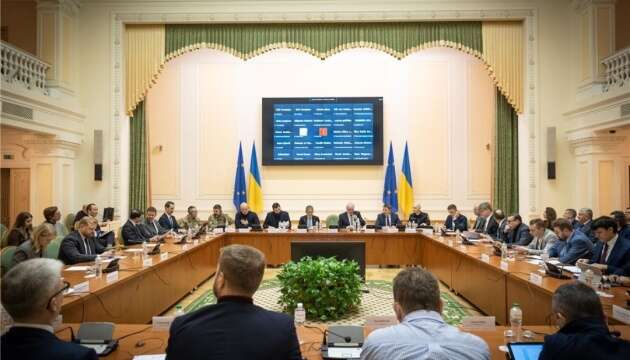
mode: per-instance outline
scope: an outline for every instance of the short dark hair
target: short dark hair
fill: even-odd
[[[601,216],[593,221],[591,228],[593,230],[595,230],[599,228],[610,229],[612,228],[614,233],[617,233],[618,228],[617,227],[617,222],[612,218],[608,216]]]
[[[391,205],[387,204],[383,204],[383,208],[386,208],[390,210],[391,212],[392,208]]]
[[[165,208],[169,208],[170,206],[174,206],[174,202],[172,201],[167,201],[164,206]]]
[[[522,218],[519,213],[514,213],[509,216],[511,217],[515,220],[517,220],[522,223]]]
[[[577,211],[574,209],[572,208],[568,208],[564,211],[567,212],[568,212],[572,214],[572,217],[576,217],[577,215]]]
[[[43,212],[44,217],[47,221],[51,221],[54,217],[55,213],[58,211],[58,207],[56,206],[52,206],[44,209]]]
[[[219,268],[231,288],[235,290],[241,291],[249,295],[253,295],[259,286],[263,276],[266,263],[264,254],[259,250],[250,246],[244,245],[230,245],[220,249],[219,264]]]
[[[568,322],[584,318],[593,318],[604,319],[604,314],[601,302],[595,291],[590,287],[578,281],[575,281],[570,283],[564,284],[557,288],[552,297],[552,308],[554,312],[560,313],[566,318]]]
[[[187,211],[189,212],[194,209],[196,209],[196,207],[191,205],[191,206],[188,207]]]
[[[280,204],[278,202],[274,202],[272,205],[272,209],[275,209],[280,208]]]
[[[213,207],[213,209],[217,209],[221,210],[222,208],[220,204],[215,204]]]
[[[305,211],[308,211],[309,207],[311,210],[315,210],[314,209],[312,205],[308,205],[305,207]]]
[[[483,202],[478,206],[479,210],[485,210],[492,211],[492,207],[490,203],[488,202]]]
[[[417,310],[427,310],[439,312],[440,308],[440,294],[438,282],[434,276],[428,271],[418,267],[413,268],[408,268],[398,273],[393,282],[393,289],[394,301],[398,303],[402,308],[404,313],[407,314]]]
[[[495,219],[499,220],[503,220],[505,218],[505,214],[502,209],[497,209],[494,211],[494,215]]]
[[[544,211],[544,214],[546,218],[549,222],[553,222],[556,218],[557,220],[557,214],[554,208],[550,207],[546,207]]]
[[[129,218],[132,219],[136,219],[141,217],[142,216],[142,212],[138,209],[131,209],[130,211]]]
[[[554,229],[557,228],[561,230],[573,230],[573,227],[571,223],[567,220],[563,218],[559,218],[554,221],[552,225]]]
[[[154,212],[157,213],[157,209],[155,207],[151,206],[146,209],[146,213],[150,212]]]
[[[614,211],[609,214],[614,218],[618,225],[618,231],[620,231],[622,227],[624,227],[626,224],[627,223],[625,215],[622,211],[618,210]]]
[[[546,228],[545,223],[546,222],[541,219],[537,218],[536,219],[532,219],[529,224],[535,226],[540,229],[542,229]]]
[[[457,210],[457,208],[455,204],[449,204],[447,208],[447,210]]]
[[[86,210],[88,211],[94,206],[96,206],[96,204],[94,203],[90,203],[86,205]]]

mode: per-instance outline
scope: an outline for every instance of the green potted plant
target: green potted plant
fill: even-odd
[[[281,295],[278,301],[283,307],[286,312],[293,313],[298,303],[302,303],[306,311],[307,319],[324,321],[337,319],[350,312],[355,311],[361,300],[361,279],[359,275],[359,266],[355,261],[339,260],[332,258],[320,258],[314,259],[306,257],[298,262],[290,262],[284,265],[277,277],[281,284]]]

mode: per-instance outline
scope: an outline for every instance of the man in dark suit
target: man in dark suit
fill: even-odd
[[[399,217],[396,213],[392,213],[392,209],[390,205],[384,204],[382,209],[382,213],[378,215],[375,224],[375,228],[380,229],[384,227],[395,227],[401,224]]]
[[[570,282],[557,288],[552,298],[552,312],[560,329],[554,334],[545,336],[543,348],[539,360],[552,360],[596,359],[617,360],[627,359],[630,352],[630,342],[621,339],[613,335],[608,328],[600,299],[596,293],[591,287],[579,282]]]
[[[191,313],[177,317],[171,325],[166,355],[168,360],[217,360],[264,359],[301,360],[300,346],[297,337],[293,319],[286,314],[269,311],[253,304],[252,298],[259,286],[263,276],[265,265],[264,255],[257,249],[242,245],[231,245],[221,249],[219,263],[214,282],[213,289],[218,304],[209,305]]]
[[[414,206],[413,211],[409,218],[408,222],[410,223],[414,223],[418,226],[426,226],[431,225],[431,223],[428,214],[421,211],[421,206],[419,203]]]
[[[348,203],[346,206],[346,212],[339,215],[338,220],[338,226],[340,229],[353,228],[357,221],[361,228],[366,224],[359,211],[355,211],[355,205],[352,203]]]
[[[263,224],[264,229],[265,228],[271,227],[275,228],[279,228],[281,224],[286,228],[291,229],[291,221],[288,212],[282,210],[279,203],[276,202],[272,204],[272,211],[267,214]]]
[[[549,257],[557,257],[560,263],[574,265],[578,259],[585,258],[585,259],[590,258],[592,254],[593,244],[585,235],[578,230],[574,230],[570,222],[565,219],[557,219],[552,225],[555,233],[558,237],[558,240],[549,251]]]
[[[151,206],[147,208],[145,215],[145,220],[142,227],[144,231],[145,236],[152,237],[156,235],[161,235],[165,234],[169,231],[162,227],[156,219],[157,213],[156,208]]]
[[[617,233],[617,223],[612,217],[604,216],[593,221],[592,229],[599,240],[593,251],[593,255],[590,260],[581,258],[578,262],[590,263],[594,267],[598,268],[606,274],[630,275],[623,273],[630,268],[630,242],[622,240]]]
[[[106,248],[104,247],[98,242],[94,240],[94,233],[98,222],[93,218],[88,216],[81,219],[78,223],[78,230],[72,232],[65,237],[61,243],[58,258],[67,265],[83,262],[95,261],[96,255],[104,252]]]
[[[484,226],[485,222],[485,218],[480,214],[480,210],[479,205],[475,205],[473,211],[474,216],[475,214],[475,222],[473,226],[472,230],[476,232],[482,232],[481,230]]]
[[[124,224],[121,231],[121,235],[125,245],[129,245],[140,244],[151,241],[156,241],[161,236],[157,235],[151,237],[147,237],[143,227],[141,223],[140,225],[142,214],[138,209],[131,209],[128,221]]]
[[[55,336],[53,325],[59,314],[63,303],[63,291],[69,288],[69,284],[62,281],[61,274],[63,264],[58,260],[39,258],[23,262],[12,268],[3,278],[1,284],[1,299],[3,307],[9,314],[14,322],[10,330],[1,337],[0,344],[3,360],[94,360],[98,359],[97,355],[94,350],[73,343],[62,341]]]
[[[617,223],[617,227],[618,231],[617,231],[619,238],[625,241],[630,241],[630,224],[628,224],[625,215],[622,211],[616,210],[618,211],[613,211],[610,215],[614,218]]]
[[[592,223],[593,213],[591,209],[587,208],[580,208],[578,215],[579,226],[575,229],[579,230],[589,238],[593,243],[597,243],[597,239],[593,233],[592,227]]]
[[[239,207],[239,210],[235,216],[235,227],[238,229],[242,229],[249,228],[253,226],[259,226],[260,222],[258,217],[256,213],[252,211],[250,211],[248,203],[242,202]]]
[[[446,208],[449,214],[446,219],[444,226],[447,231],[454,231],[458,230],[461,232],[468,230],[468,221],[466,217],[458,212],[456,205],[451,204]]]
[[[522,222],[522,217],[518,214],[513,214],[508,217],[508,221],[509,231],[507,235],[507,243],[516,245],[525,246],[529,245],[532,240],[532,236],[528,226]]]
[[[313,215],[314,211],[314,209],[312,205],[307,205],[305,209],[305,213],[306,213],[304,216],[300,217],[298,226],[302,228],[312,228],[317,226],[320,222],[319,217]]]
[[[179,229],[178,223],[174,216],[172,215],[175,209],[174,202],[170,201],[167,201],[164,206],[165,210],[161,216],[158,221],[161,226],[168,231],[168,230],[172,230],[177,233]]]
[[[493,216],[498,223],[496,233],[490,233],[491,237],[496,241],[505,242],[507,239],[507,234],[506,230],[507,226],[507,220],[504,213],[501,209],[497,209],[493,212]]]
[[[580,225],[579,221],[576,219],[577,215],[577,211],[575,209],[571,208],[567,208],[564,212],[563,214],[563,218],[567,220],[571,224],[574,229],[577,229]]]
[[[488,202],[484,202],[479,205],[479,212],[480,216],[483,220],[482,226],[475,230],[475,231],[492,236],[492,234],[496,234],[498,229],[499,224],[497,222],[493,214],[492,206]]]
[[[101,246],[105,247],[113,245],[115,240],[115,236],[113,231],[106,232],[102,231],[98,222],[98,217],[97,219],[99,209],[97,205],[93,203],[89,203],[91,204],[86,205],[84,210],[80,210],[75,216],[74,222],[75,226],[83,218],[88,216],[92,217],[97,220],[94,238]]]

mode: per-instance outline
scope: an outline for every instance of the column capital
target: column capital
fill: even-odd
[[[78,14],[80,7],[80,0],[37,0],[37,8],[38,12],[41,11],[51,10],[54,11],[61,10],[65,14],[70,16],[74,16]]]
[[[24,142],[28,149],[29,154],[31,158],[38,157],[49,157],[60,158],[75,159],[80,146],[78,144],[64,140],[56,139],[55,137],[34,135],[28,135],[24,137]]]
[[[576,156],[597,155],[603,154],[610,155],[617,154],[619,151],[619,145],[625,141],[625,136],[614,135],[610,134],[599,134],[593,133],[593,134],[569,140],[571,152]]]

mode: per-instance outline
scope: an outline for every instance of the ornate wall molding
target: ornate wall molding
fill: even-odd
[[[602,154],[609,155],[615,154],[619,151],[618,146],[622,144],[625,140],[625,136],[611,135],[594,135],[588,137],[577,139],[570,141],[570,150],[575,156],[598,155]]]

